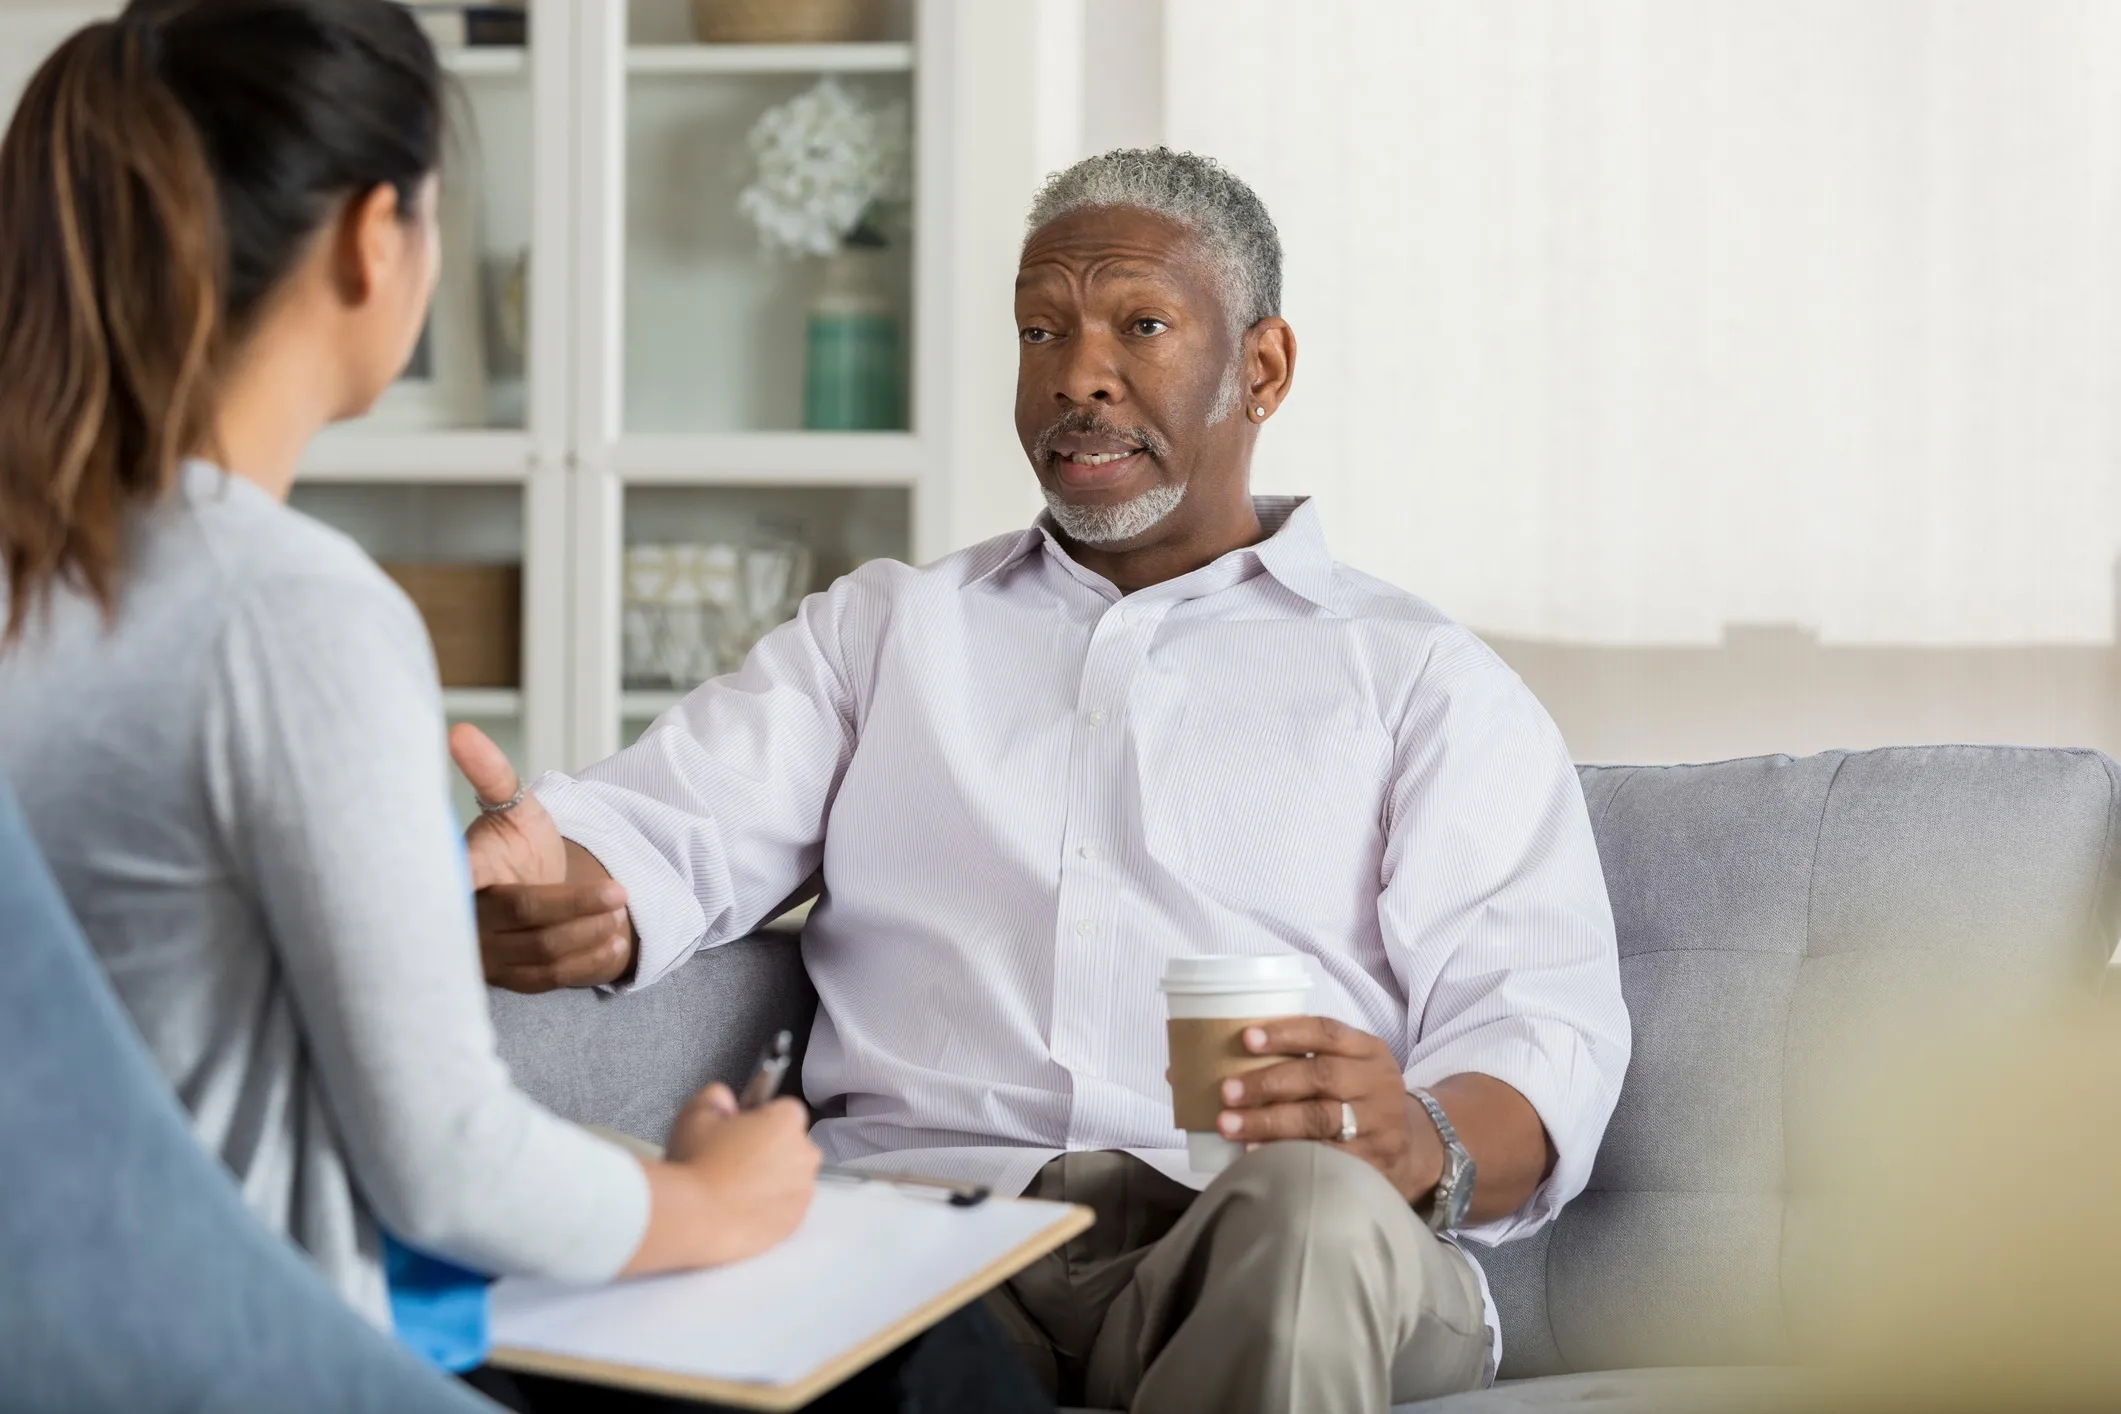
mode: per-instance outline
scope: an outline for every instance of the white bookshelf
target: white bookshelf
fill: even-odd
[[[834,45],[716,45],[691,43],[679,0],[632,0],[631,5],[576,4],[568,37],[575,62],[572,338],[576,382],[571,390],[569,748],[574,761],[605,755],[678,700],[682,692],[625,690],[619,669],[620,569],[626,544],[640,541],[741,538],[747,525],[795,526],[816,560],[815,585],[873,555],[924,558],[941,552],[947,406],[939,357],[947,298],[951,139],[945,82],[951,0],[897,0],[888,40]],[[766,256],[735,212],[745,136],[760,113],[829,73],[878,101],[903,101],[911,115],[915,180],[912,245],[894,257],[907,348],[908,424],[903,432],[798,431],[801,326],[817,269]]]
[[[863,42],[838,44],[657,44],[629,46],[625,56],[628,73],[639,76],[688,76],[753,74],[904,73],[914,69],[916,47],[908,42]]]
[[[446,690],[445,709],[492,732],[526,774],[595,760],[682,695],[624,690],[620,674],[620,567],[628,540],[731,537],[761,523],[811,544],[817,584],[877,554],[926,559],[946,549],[949,406],[944,348],[952,271],[951,32],[962,0],[882,0],[886,39],[830,45],[714,45],[691,42],[690,0],[529,0],[529,44],[461,49],[443,55],[469,128],[453,146],[443,184],[461,204],[446,225],[441,320],[484,366],[473,400],[389,397],[380,416],[327,431],[307,453],[293,503],[349,534],[380,560],[522,565],[521,684]],[[733,206],[744,179],[743,139],[761,112],[830,73],[870,99],[905,102],[913,127],[912,235],[890,259],[906,347],[907,426],[900,432],[799,431],[802,326],[817,268],[765,257]],[[0,96],[7,104],[41,56],[81,24],[114,13],[118,0],[40,0],[20,14],[0,0]],[[487,260],[526,252],[527,335],[518,370],[498,366],[486,322]]]
[[[519,689],[496,688],[455,688],[445,690],[443,696],[444,710],[451,718],[494,721],[518,718],[523,710],[522,694]]]
[[[521,78],[526,69],[528,52],[524,47],[506,46],[492,46],[446,50],[444,57],[446,68],[453,74],[464,79]]]
[[[639,483],[692,484],[755,484],[762,476],[772,484],[831,486],[915,486],[933,453],[917,437],[902,433],[843,433],[761,432],[710,435],[638,434],[622,438],[613,449],[614,469],[626,480]]]
[[[761,523],[811,543],[816,585],[876,554],[921,558],[941,553],[947,402],[938,352],[944,328],[951,145],[943,43],[955,0],[892,0],[890,39],[830,45],[692,44],[684,0],[530,0],[530,44],[446,53],[474,129],[462,145],[475,198],[477,258],[528,249],[528,336],[519,391],[502,426],[361,424],[331,429],[308,453],[296,504],[345,529],[378,555],[523,564],[522,686],[447,689],[445,710],[492,732],[526,772],[578,766],[616,749],[683,692],[625,690],[620,677],[620,566],[630,540],[734,537]],[[912,115],[916,186],[911,247],[896,256],[909,402],[905,431],[830,433],[799,431],[799,338],[816,268],[766,258],[734,212],[745,134],[760,112],[829,73],[880,99],[903,99]]]
[[[532,465],[532,443],[527,433],[505,430],[420,431],[373,431],[354,426],[330,428],[310,446],[302,466],[302,476],[318,481],[400,483],[406,482],[513,483],[525,481]]]

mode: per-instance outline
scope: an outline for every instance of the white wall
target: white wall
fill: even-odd
[[[1317,493],[1343,556],[1424,593],[1484,631],[1618,644],[1716,644],[1728,623],[1795,623],[1837,644],[2104,644],[2112,638],[2121,509],[2121,6],[2058,0],[1603,0],[1592,6],[1529,0],[1168,0],[1166,130],[1173,144],[1217,154],[1259,189],[1278,219],[1288,252],[1288,309],[1302,346],[1295,396],[1262,442],[1260,486]]]
[[[1012,294],[1022,219],[1041,176],[1036,73],[1040,16],[1035,2],[960,0],[954,7],[955,75],[953,153],[958,200],[953,230],[949,361],[953,380],[949,537],[953,548],[1028,525],[1041,502],[1015,435],[1012,416],[1016,363]]]
[[[1259,487],[1316,494],[1341,557],[1428,596],[1485,634],[1548,704],[1580,759],[1657,761],[1950,739],[2096,745],[2121,755],[2121,573],[2121,6],[2077,0],[1607,0],[1580,6],[1532,0],[1039,0],[1041,166],[1114,145],[1162,142],[1215,154],[1263,192],[1287,243],[1288,305],[1303,345],[1296,394],[1262,441]]]
[[[122,7],[120,0],[0,0],[0,115],[11,114],[34,72],[57,45],[86,23],[116,14]]]
[[[960,203],[956,228],[952,364],[955,370],[957,406],[952,483],[952,543],[959,545],[1025,526],[1042,507],[1036,484],[1017,441],[1012,416],[1017,356],[1012,311],[1013,284],[1025,213],[1043,177],[1093,151],[1158,142],[1162,130],[1163,8],[1161,0],[958,0],[956,161]]]

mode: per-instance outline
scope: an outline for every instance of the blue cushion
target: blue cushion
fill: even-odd
[[[267,1231],[247,1212],[229,1175],[191,1136],[181,1109],[111,993],[42,861],[11,795],[0,786],[0,934],[10,972],[0,997],[0,1167],[7,1177],[0,1212],[0,1359],[7,1409],[26,1414],[122,1409],[132,1414],[400,1411],[471,1414],[492,1407],[427,1367],[345,1307],[291,1246]]]

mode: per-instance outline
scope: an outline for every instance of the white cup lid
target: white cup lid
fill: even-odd
[[[1160,985],[1165,994],[1214,994],[1256,992],[1279,992],[1308,990],[1312,980],[1303,958],[1295,954],[1220,956],[1173,958],[1167,964]]]

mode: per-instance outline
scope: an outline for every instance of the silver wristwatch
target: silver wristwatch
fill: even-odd
[[[1415,1088],[1409,1092],[1423,1107],[1435,1125],[1444,1145],[1445,1157],[1442,1175],[1433,1191],[1427,1223],[1431,1230],[1439,1234],[1462,1227],[1471,1206],[1477,1173],[1476,1165],[1439,1102],[1426,1090]]]

